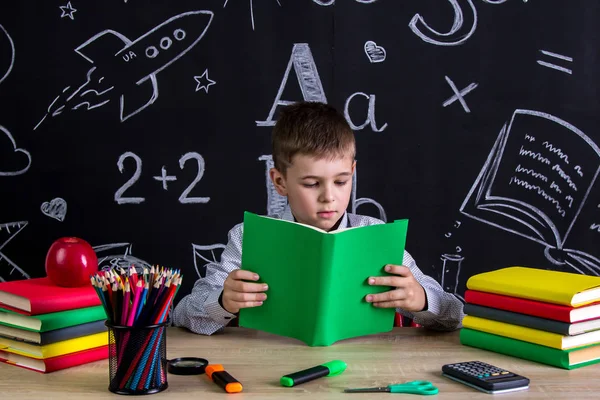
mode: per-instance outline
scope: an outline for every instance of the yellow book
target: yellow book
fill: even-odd
[[[576,348],[593,344],[600,343],[600,330],[590,332],[572,336],[563,335],[559,334],[501,322],[468,315],[463,318],[463,327],[500,336],[511,338],[527,342],[563,350]]]
[[[37,359],[44,359],[59,356],[92,348],[103,346],[108,344],[108,334],[104,332],[94,334],[45,345],[38,345],[0,337],[0,350]]]
[[[474,275],[469,278],[466,285],[468,289],[556,304],[573,307],[577,307],[592,303],[600,300],[600,277],[573,273],[547,270],[534,268],[514,266]]]

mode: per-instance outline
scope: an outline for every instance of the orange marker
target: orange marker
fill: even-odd
[[[224,389],[228,393],[237,393],[242,392],[242,384],[233,377],[225,370],[221,364],[210,364],[205,367],[205,372],[211,380]]]

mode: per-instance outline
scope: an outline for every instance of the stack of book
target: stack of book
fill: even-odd
[[[522,267],[510,267],[471,276],[468,280],[465,301],[463,327],[460,333],[460,340],[462,344],[567,369],[572,369],[600,362],[600,277],[564,272]]]
[[[39,372],[47,373],[99,360],[108,358],[108,336],[105,324],[106,314],[98,296],[91,284],[82,287],[70,288],[55,286],[48,277],[0,283],[0,361]]]

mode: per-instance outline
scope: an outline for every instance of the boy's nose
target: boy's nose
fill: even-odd
[[[334,201],[333,191],[330,189],[329,188],[325,188],[321,194],[320,199],[323,202],[330,202]]]

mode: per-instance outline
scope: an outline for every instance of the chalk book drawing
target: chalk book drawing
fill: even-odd
[[[33,129],[37,129],[48,116],[55,117],[66,110],[76,110],[84,106],[86,111],[109,104],[113,96],[119,96],[120,122],[125,121],[151,105],[157,100],[159,94],[157,74],[169,66],[188,52],[200,41],[207,31],[213,18],[212,11],[201,10],[181,13],[165,21],[133,41],[122,34],[113,30],[105,30],[95,35],[76,48],[75,52],[94,65],[88,70],[86,82],[77,87],[72,88],[68,86],[51,102],[46,114]]]
[[[565,246],[586,246],[582,243],[567,241],[574,229],[578,229],[577,238],[585,227],[585,221],[576,224],[600,171],[600,148],[578,128],[560,118],[543,112],[524,109],[516,109],[509,123],[503,126],[484,165],[459,210],[471,218],[542,244],[546,258],[555,265],[566,265],[581,273],[600,275],[600,263],[596,246],[585,251]]]

